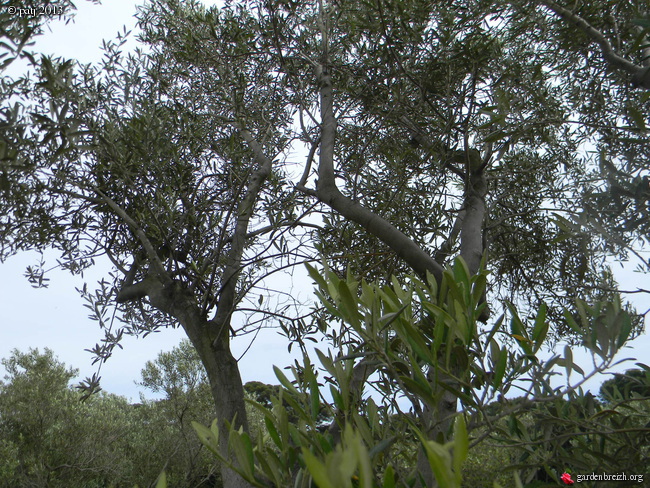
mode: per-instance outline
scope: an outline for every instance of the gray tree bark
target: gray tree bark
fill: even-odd
[[[236,429],[241,427],[248,432],[248,425],[244,399],[244,391],[237,362],[231,353],[229,341],[230,328],[218,328],[215,323],[204,318],[194,296],[179,283],[175,282],[170,286],[163,286],[158,283],[152,284],[147,295],[151,304],[158,309],[171,315],[178,320],[198,353],[206,370],[214,402],[216,416],[219,422],[219,445],[222,456],[235,464],[234,458],[228,453],[228,430],[225,422],[231,422]],[[221,472],[224,488],[250,488],[250,484],[229,468],[222,467]]]
[[[466,191],[460,233],[460,255],[465,261],[471,275],[476,274],[479,270],[484,251],[483,246],[483,229],[486,211],[485,198],[487,191],[487,184],[482,165],[473,168],[468,156]],[[439,442],[445,442],[449,437],[458,408],[456,396],[441,385],[445,384],[458,390],[459,386],[453,375],[458,373],[453,369],[447,374],[443,368],[430,368],[426,376],[434,389],[434,393],[439,399],[436,405],[424,405],[422,415],[423,431],[427,438]],[[426,487],[433,487],[438,486],[430,466],[425,452],[421,449],[418,453],[417,468],[423,480],[415,486]]]
[[[316,194],[318,199],[348,219],[362,226],[370,233],[385,243],[418,274],[426,278],[427,273],[431,273],[438,282],[442,279],[443,267],[412,240],[383,218],[343,195],[336,185],[334,167],[334,152],[336,132],[336,121],[333,111],[333,91],[327,56],[327,46],[323,46],[323,60],[318,68],[317,75],[320,87],[321,137]],[[466,172],[467,177],[463,212],[460,221],[461,256],[465,259],[471,274],[475,274],[479,269],[483,253],[483,224],[485,217],[485,197],[487,188],[482,161],[470,161],[470,148],[466,148],[467,157]],[[424,405],[422,414],[423,432],[427,438],[445,442],[448,438],[452,422],[457,412],[457,398],[440,384],[444,382],[455,383],[453,376],[445,374],[438,368],[431,368],[427,375],[439,399],[436,405]],[[425,453],[420,450],[417,465],[422,481],[418,486],[437,486]],[[324,44],[327,38],[323,34]]]

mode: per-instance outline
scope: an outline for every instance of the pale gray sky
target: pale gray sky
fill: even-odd
[[[50,348],[67,364],[80,369],[80,378],[92,375],[97,368],[91,365],[91,354],[83,350],[92,347],[102,339],[102,333],[96,323],[87,317],[88,311],[74,288],[86,281],[91,287],[108,268],[100,267],[85,276],[85,280],[71,278],[66,272],[54,271],[49,274],[50,285],[49,289],[33,289],[23,275],[26,267],[36,261],[37,254],[27,253],[12,258],[0,266],[0,357],[6,358],[15,347],[25,352],[29,347]],[[134,27],[135,0],[106,0],[103,6],[79,1],[79,11],[74,25],[54,24],[51,31],[38,40],[36,48],[45,53],[52,53],[86,62],[97,61],[101,56],[100,46],[103,39],[114,39],[117,32],[122,30],[125,24],[129,30]],[[107,391],[137,399],[139,388],[134,385],[145,362],[154,359],[159,351],[172,349],[184,336],[182,330],[165,330],[142,339],[126,338],[123,343],[125,349],[116,351],[111,359],[102,366],[102,386]],[[273,331],[266,331],[261,334],[241,362],[243,381],[257,380],[276,384],[271,365],[283,366],[292,363],[292,358],[287,352],[286,340]],[[650,288],[650,276],[616,268],[622,286]],[[635,357],[646,362],[644,351],[650,350],[650,337],[646,334],[633,343],[634,347],[621,353],[620,357]],[[234,340],[235,355],[239,355],[249,346],[249,336]],[[574,356],[586,370],[590,367],[590,360],[579,348],[574,351]],[[641,312],[650,307],[647,301],[648,297],[636,295],[636,305]],[[586,385],[597,391],[598,385],[605,378],[600,378]],[[617,372],[634,366],[633,362],[617,367]],[[303,292],[312,289],[306,280]],[[49,261],[54,264],[54,254]]]

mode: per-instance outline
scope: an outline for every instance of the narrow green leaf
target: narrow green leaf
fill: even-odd
[[[160,474],[157,480],[156,487],[157,488],[167,488],[168,485],[165,471],[163,470]]]
[[[392,466],[392,465],[389,464],[386,468],[384,474],[383,488],[394,488],[396,487],[394,470]]]
[[[231,448],[234,452],[241,472],[249,479],[254,478],[254,457],[251,443],[248,434],[244,432],[230,431],[229,442]]]
[[[498,344],[496,340],[492,339],[489,342],[490,356],[493,366],[497,364],[499,360],[501,353],[501,349]]]
[[[514,305],[510,302],[506,302],[507,306],[510,311],[512,316],[511,323],[511,334],[516,335],[525,336],[525,328],[522,322]]]
[[[546,321],[546,316],[547,308],[546,304],[542,302],[538,310],[535,320],[532,335],[533,341],[538,342],[541,335],[545,335],[543,332],[545,327]]]
[[[565,368],[567,375],[567,379],[570,378],[571,373],[573,368],[572,351],[570,346],[567,344],[566,346],[565,344],[564,352]]]
[[[270,451],[268,455],[259,456],[257,459],[260,466],[260,468],[265,475],[267,477],[274,482],[275,486],[282,486],[282,477],[280,473],[281,464],[277,462],[279,461],[276,454]]]
[[[475,277],[472,290],[472,297],[474,304],[478,304],[480,302],[483,295],[486,289],[487,283],[487,277],[483,272]]]
[[[434,402],[431,387],[427,388],[423,386],[418,382],[409,377],[405,376],[400,376],[400,380],[403,382],[410,392],[414,393],[420,397],[423,401],[428,402]]]
[[[317,380],[311,364],[307,364],[304,370],[305,376],[309,386],[310,394],[311,419],[316,422],[320,409],[320,401],[319,390]]]
[[[343,411],[345,411],[346,403],[343,398],[343,397],[339,391],[334,385],[330,385],[330,393],[334,402],[334,403],[338,410]]]
[[[319,488],[336,488],[329,478],[325,465],[318,460],[309,450],[303,447],[302,450],[304,460],[309,473]]]
[[[533,352],[537,352],[543,344],[548,332],[549,328],[549,324],[546,320],[547,307],[545,303],[542,303],[539,309],[536,317],[532,334],[532,339],[534,343],[534,347]]]
[[[383,286],[379,291],[380,296],[384,304],[386,312],[394,312],[398,310],[402,305],[401,301],[393,288],[389,286]]]
[[[286,395],[283,400],[303,419],[307,420],[310,418],[300,402],[294,396],[290,395]]]
[[[431,364],[433,360],[431,352],[424,339],[420,331],[416,329],[407,321],[401,322],[403,339],[405,339],[412,348],[415,353],[423,360]]]
[[[296,395],[298,395],[298,392],[294,386],[277,366],[273,366],[273,369],[276,376],[280,382],[287,390]]]
[[[323,290],[327,290],[327,283],[325,279],[316,268],[307,263],[305,265],[307,269],[309,275],[319,287]]]
[[[508,359],[509,354],[507,349],[504,346],[500,351],[498,356],[498,360],[495,366],[493,378],[492,385],[494,389],[498,389],[501,385],[502,381],[504,377]]]
[[[451,460],[449,452],[442,446],[435,442],[422,439],[423,444],[430,465],[439,486],[450,488],[461,488],[456,482],[450,471]]]
[[[328,300],[326,299],[324,295],[319,292],[315,292],[316,295],[321,303],[325,308],[332,316],[337,317],[342,319],[344,318],[339,309],[335,306]]]
[[[453,269],[453,274],[456,282],[460,284],[465,285],[469,290],[470,274],[469,269],[464,259],[460,256],[455,259]]]
[[[609,324],[603,319],[599,317],[598,319],[594,321],[594,333],[596,337],[596,341],[605,355],[609,352],[611,340],[610,335]]]
[[[565,309],[564,312],[564,316],[566,321],[569,326],[574,332],[581,333],[582,331],[581,327],[578,325],[576,321],[571,314],[569,310]]]
[[[368,451],[358,432],[357,431],[351,439],[349,434],[348,438],[351,440],[349,442],[352,446],[355,452],[355,457],[357,461],[359,469],[359,476],[360,488],[372,488],[373,480],[373,472]],[[352,432],[351,426],[349,432]]]
[[[454,472],[458,486],[460,486],[462,475],[462,468],[463,464],[467,458],[469,447],[469,441],[467,429],[464,417],[461,413],[456,419],[454,429],[454,440],[453,463]]]
[[[192,420],[191,424],[197,435],[200,441],[211,451],[215,454],[220,457],[218,445],[218,434],[215,438],[215,435],[211,429],[197,422],[193,421]]]
[[[627,312],[623,311],[622,323],[617,340],[617,348],[621,348],[625,343],[628,339],[632,329],[632,323],[630,315]]]
[[[274,405],[274,412],[277,419],[277,426],[279,430],[280,437],[282,440],[284,445],[286,446],[290,444],[289,435],[289,425],[287,409],[283,405],[283,396],[281,392],[279,404]]]
[[[386,450],[397,440],[397,436],[391,436],[390,438],[384,439],[378,443],[374,446],[372,448],[369,452],[369,457],[373,458],[379,454],[383,453]]]
[[[264,421],[268,432],[271,438],[277,447],[278,447],[281,451],[284,447],[277,430],[275,426],[271,417],[266,415]]]
[[[339,283],[338,290],[341,301],[339,307],[344,316],[353,328],[359,332],[360,332],[360,315],[358,311],[358,302],[356,298],[352,293],[346,281],[341,280]]]

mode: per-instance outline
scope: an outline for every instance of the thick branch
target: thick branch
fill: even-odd
[[[110,208],[133,230],[146,252],[154,271],[158,276],[163,284],[170,284],[172,280],[166,271],[163,264],[158,255],[153,245],[137,222],[130,217],[121,207],[99,189],[94,190]]]
[[[542,0],[541,3],[550,9],[560,17],[581,30],[590,38],[594,41],[599,44],[605,61],[613,68],[622,70],[632,75],[632,85],[650,89],[650,69],[639,66],[625,59],[618,54],[603,34],[603,33],[594,27],[582,17],[560,5],[552,0]]]
[[[258,165],[257,170],[251,175],[246,193],[238,206],[238,212],[237,223],[232,237],[231,246],[226,266],[223,273],[216,315],[210,322],[218,332],[219,336],[214,338],[216,344],[224,333],[228,332],[230,324],[230,318],[234,308],[237,280],[241,270],[241,263],[248,231],[249,224],[257,198],[264,182],[271,172],[272,166],[272,160],[265,156],[259,143],[254,139],[249,131],[245,129],[240,129],[241,135],[253,152],[254,160]]]
[[[125,303],[141,299],[151,294],[154,281],[150,276],[141,281],[133,284],[127,284],[120,289],[116,298],[117,303]]]
[[[362,226],[371,234],[378,238],[386,244],[418,274],[425,277],[428,271],[439,281],[442,277],[443,270],[442,266],[423,250],[412,240],[387,221],[374,213],[343,195],[336,186],[334,168],[334,150],[336,131],[336,123],[333,111],[333,92],[329,68],[325,62],[318,73],[318,80],[320,84],[321,102],[321,141],[317,188],[317,198],[348,219]]]
[[[471,274],[477,274],[483,254],[483,226],[486,212],[485,203],[485,197],[487,189],[485,176],[482,170],[470,174],[468,182],[464,208],[464,215],[461,223],[460,238],[461,236],[460,255],[465,261]]]

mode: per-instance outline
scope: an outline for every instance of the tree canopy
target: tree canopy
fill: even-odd
[[[247,429],[243,389],[230,339],[272,319],[282,321],[289,337],[299,338],[314,327],[287,294],[273,292],[267,277],[301,263],[324,259],[335,272],[383,282],[410,273],[442,283],[445,267],[460,255],[471,277],[489,270],[488,286],[471,317],[485,323],[517,309],[534,317],[543,307],[554,339],[582,338],[573,328],[588,304],[607,316],[624,317],[619,306],[600,303],[617,300],[617,286],[606,260],[636,254],[647,241],[648,203],[648,29],[646,14],[636,2],[598,2],[573,8],[552,1],[434,2],[420,0],[363,2],[226,1],[222,7],[206,8],[194,1],[156,0],[139,10],[140,48],[124,53],[126,34],[104,45],[105,56],[98,65],[76,66],[66,59],[33,58],[34,76],[2,84],[1,258],[24,249],[54,248],[61,253],[60,266],[79,274],[101,255],[112,261],[113,269],[96,290],[81,289],[107,337],[92,350],[105,361],[124,334],[146,333],[167,326],[182,325],[205,366],[221,423],[235,420]],[[456,398],[448,389],[431,408],[440,431],[456,410]],[[17,53],[34,29],[23,24],[8,32]],[[245,486],[233,472],[224,476],[226,486]],[[34,268],[29,279],[42,284],[42,270]],[[639,318],[624,327],[640,329]],[[92,378],[86,384],[92,390],[99,380]]]

